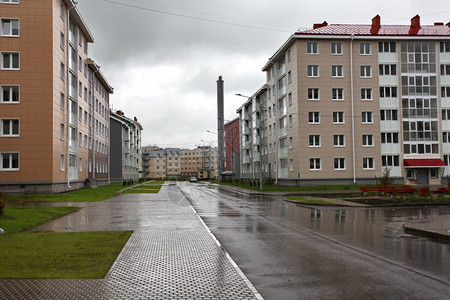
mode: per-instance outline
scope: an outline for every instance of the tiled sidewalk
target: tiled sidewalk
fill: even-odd
[[[34,230],[39,231],[135,230],[105,279],[98,280],[0,280],[0,299],[263,299],[236,266],[204,225],[176,186],[164,186],[158,194],[138,194],[122,195],[101,203],[90,203],[82,210],[69,216],[55,220]]]

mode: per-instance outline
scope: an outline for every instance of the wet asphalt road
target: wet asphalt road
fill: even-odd
[[[180,188],[202,219],[265,299],[448,299],[450,294],[450,249],[448,245],[409,235],[403,233],[402,225],[405,220],[436,215],[450,215],[449,209],[444,207],[415,209],[330,208],[315,209],[302,207],[272,197],[252,197],[199,184],[179,183]]]

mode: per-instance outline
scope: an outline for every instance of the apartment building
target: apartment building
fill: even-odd
[[[130,180],[137,181],[141,178],[143,173],[141,149],[141,132],[143,128],[136,117],[132,119],[125,116],[123,112],[119,110],[115,112],[110,112],[110,166],[110,178],[111,182],[121,182],[124,180]]]
[[[450,138],[450,23],[436,23],[432,25],[421,25],[419,16],[412,17],[410,25],[383,25],[380,16],[375,16],[369,25],[328,24],[324,23],[314,25],[313,29],[297,32],[288,39],[269,60],[262,69],[266,74],[266,101],[264,105],[253,96],[239,109],[242,133],[241,150],[243,174],[258,174],[254,168],[256,159],[254,132],[259,129],[262,166],[266,176],[281,184],[299,185],[371,183],[388,168],[397,181],[411,184],[438,185],[449,174]],[[253,121],[260,111],[260,126]],[[268,162],[262,161],[265,155]]]
[[[235,118],[235,119],[228,122],[224,125],[225,131],[225,176],[233,178],[240,178],[240,125],[241,123],[239,118]]]
[[[1,95],[0,108],[1,129],[0,142],[0,187],[5,190],[17,190],[29,193],[44,193],[61,192],[93,184],[108,184],[109,115],[109,95],[114,91],[93,60],[89,58],[89,45],[95,40],[72,0],[1,0],[0,5],[0,18],[1,22],[0,49],[1,55],[0,78]]]

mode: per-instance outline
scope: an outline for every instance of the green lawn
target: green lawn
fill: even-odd
[[[58,278],[63,279],[70,278],[74,279],[97,278],[103,278],[131,235],[132,231],[110,232],[53,233],[22,233],[26,230],[79,209],[75,207],[46,207],[38,206],[16,207],[7,206],[4,211],[4,215],[0,216],[0,228],[5,229],[5,234],[0,236],[0,278]]]
[[[309,199],[304,197],[298,196],[289,196],[285,198],[288,200],[292,200],[297,201],[302,203],[315,204],[333,204],[332,202],[324,201],[326,200],[314,199]]]
[[[337,185],[315,186],[302,187],[288,186],[282,186],[265,184],[263,187],[263,191],[269,192],[272,191],[278,192],[291,191],[314,191],[335,190],[358,190],[362,185]],[[251,190],[260,190],[258,185],[249,186],[251,185],[247,183],[242,184],[240,183],[225,183],[223,182],[219,184],[235,186]]]
[[[6,234],[17,233],[23,231],[64,215],[78,210],[78,207],[38,207],[34,206],[24,207],[14,207],[6,206],[4,211],[4,215],[0,217],[0,228],[4,229]]]
[[[96,188],[89,188],[72,191],[67,193],[59,194],[50,194],[28,195],[23,195],[5,196],[5,201],[8,202],[29,203],[38,202],[92,202],[103,201],[111,198],[117,195],[120,190],[125,187],[120,183],[111,183],[110,185]]]
[[[36,279],[40,278],[59,279],[99,279],[104,277],[131,235],[132,231],[116,231],[114,232],[86,232],[64,233],[22,233],[0,236],[0,255],[1,259],[0,270],[0,278],[27,278]]]

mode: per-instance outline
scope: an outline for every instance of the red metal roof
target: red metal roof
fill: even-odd
[[[407,167],[445,167],[447,166],[444,161],[443,161],[440,159],[404,159],[404,166]]]
[[[351,35],[353,34],[357,36],[412,36],[450,36],[450,29],[448,26],[438,25],[422,25],[418,28],[407,25],[382,25],[376,28],[376,31],[371,31],[372,25],[341,24],[340,24],[330,24],[314,29],[296,32],[295,35]]]

